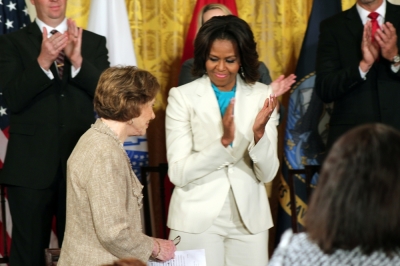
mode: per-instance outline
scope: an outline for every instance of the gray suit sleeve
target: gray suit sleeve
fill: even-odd
[[[191,73],[191,72],[193,65],[194,59],[192,58],[187,60],[182,64],[182,66],[179,75],[178,86],[180,86],[188,83],[196,79]]]
[[[269,85],[272,81],[270,74],[268,69],[264,63],[260,61],[260,64],[258,70],[260,74],[259,82],[264,84]]]

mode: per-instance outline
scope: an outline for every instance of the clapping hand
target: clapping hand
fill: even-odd
[[[58,56],[61,51],[67,46],[68,41],[68,37],[66,33],[62,34],[58,32],[54,34],[52,34],[48,39],[48,34],[47,29],[43,26],[42,39],[41,50],[37,60],[39,64],[43,69],[48,70],[50,67],[54,62]]]
[[[388,22],[385,22],[381,27],[381,29],[376,30],[375,37],[376,41],[379,45],[382,57],[390,61],[392,61],[394,57],[394,56],[398,55],[397,39],[397,35],[396,30],[392,23]]]
[[[371,67],[373,64],[377,59],[379,55],[379,46],[378,42],[373,40],[372,35],[372,30],[371,21],[368,21],[364,26],[362,41],[361,45],[362,53],[363,58],[362,59],[360,63],[360,67],[363,72],[368,72]],[[377,34],[374,35],[377,36]]]
[[[256,144],[257,144],[259,140],[263,137],[265,131],[265,127],[271,116],[277,104],[277,99],[275,95],[271,95],[270,97],[266,99],[262,108],[257,115],[253,126],[254,139]]]
[[[290,89],[292,85],[295,81],[296,76],[293,73],[285,78],[284,75],[279,76],[276,80],[275,80],[269,85],[272,87],[273,93],[276,97],[278,97],[282,95]]]
[[[76,25],[75,21],[71,19],[68,19],[67,22],[68,28],[67,32],[68,36],[68,42],[64,50],[65,54],[70,61],[73,66],[77,69],[81,67],[82,61],[83,60],[81,55],[82,33],[82,28],[78,28]]]
[[[221,141],[222,145],[226,147],[232,143],[234,139],[235,126],[234,119],[234,108],[235,100],[236,99],[232,98],[226,110],[222,120],[223,128],[223,135],[221,139]]]

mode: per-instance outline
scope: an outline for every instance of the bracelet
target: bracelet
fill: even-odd
[[[158,247],[158,252],[156,256],[153,258],[156,258],[157,259],[161,252],[161,247],[159,242],[155,239],[153,240],[157,243]]]

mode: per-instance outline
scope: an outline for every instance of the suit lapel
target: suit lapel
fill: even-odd
[[[249,137],[249,133],[252,129],[254,118],[250,117],[253,113],[254,108],[256,108],[259,102],[254,100],[251,96],[252,91],[250,86],[244,83],[244,82],[238,75],[236,85],[237,83],[236,92],[236,97],[234,113],[236,130],[235,131],[235,138],[233,143],[233,147],[235,151],[241,153],[243,148],[247,149],[249,142],[243,139]]]
[[[36,22],[33,22],[27,26],[28,36],[35,50],[39,51],[41,50],[42,34],[42,33],[38,26]]]
[[[197,113],[204,115],[204,120],[208,122],[208,123],[204,125],[210,132],[217,132],[221,137],[223,133],[222,120],[217,99],[211,85],[211,82],[208,76],[204,75],[202,78],[198,79],[198,85],[195,89],[195,93],[196,93],[198,97],[195,106],[195,110],[201,110]]]
[[[385,18],[385,22],[391,22],[396,29],[398,29],[400,25],[400,8],[388,2],[385,4],[387,4]]]
[[[356,5],[353,5],[348,11],[346,15],[346,25],[347,27],[357,40],[362,38],[363,30],[363,26],[362,21],[356,8]]]
[[[252,136],[252,128],[256,113],[254,113],[254,109],[258,109],[259,99],[254,99],[251,95],[252,91],[251,87],[243,82],[239,76],[237,77],[236,98],[234,113],[234,118],[236,130],[235,131],[235,138],[232,146],[234,155],[240,156],[248,146]],[[212,132],[217,132],[219,136],[222,136],[223,132],[222,118],[220,114],[219,106],[214,92],[211,86],[211,82],[207,75],[197,81],[199,81],[198,85],[195,89],[198,99],[195,109],[204,115],[206,119],[205,120],[209,122],[205,127]]]

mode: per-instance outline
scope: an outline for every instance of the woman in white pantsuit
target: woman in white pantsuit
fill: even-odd
[[[277,126],[278,116],[275,109],[277,100],[272,93],[272,88],[286,90],[293,84],[295,76],[280,77],[269,86],[257,82],[259,61],[253,34],[247,23],[236,16],[222,16],[212,18],[202,26],[195,40],[195,52],[193,73],[201,78],[190,83],[170,90],[166,115],[167,154],[169,165],[169,177],[175,186],[169,209],[168,226],[171,230],[170,240],[180,234],[181,241],[177,248],[181,250],[192,249],[206,249],[207,266],[236,265],[266,265],[268,261],[268,229],[273,226],[266,190],[264,184],[272,180],[276,174],[279,166],[277,154]]]

